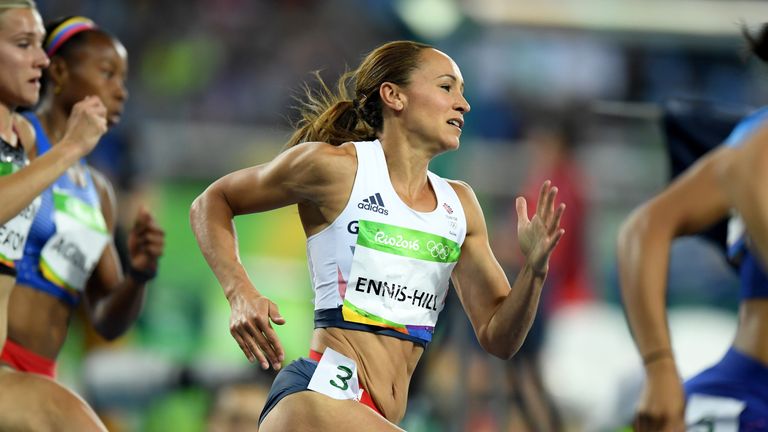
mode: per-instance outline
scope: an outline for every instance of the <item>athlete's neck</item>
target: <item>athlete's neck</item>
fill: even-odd
[[[62,108],[53,104],[49,98],[46,98],[37,110],[36,113],[40,121],[42,127],[52,146],[56,145],[62,138],[66,130],[69,113]]]
[[[432,194],[428,183],[427,172],[431,156],[421,149],[404,140],[396,140],[381,136],[380,141],[384,152],[391,183],[393,187],[403,201],[410,205],[416,204],[426,194]]]

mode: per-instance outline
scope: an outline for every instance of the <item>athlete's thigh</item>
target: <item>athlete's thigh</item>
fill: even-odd
[[[289,395],[280,401],[266,417],[259,428],[260,432],[279,432],[283,431],[312,432],[336,431],[340,432],[364,430],[374,432],[384,432],[403,431],[401,429],[363,404],[350,400],[336,400],[313,391],[304,391]]]
[[[75,431],[89,432],[94,431],[102,432],[107,430],[93,410],[88,406],[86,402],[69,390],[50,379],[32,374],[7,370],[7,368],[0,368],[0,400],[0,431],[60,431],[64,432]]]

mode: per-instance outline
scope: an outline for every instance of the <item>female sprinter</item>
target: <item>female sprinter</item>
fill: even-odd
[[[82,300],[94,329],[107,340],[117,338],[135,321],[142,307],[147,282],[153,278],[163,248],[164,234],[147,211],[141,211],[128,237],[129,267],[124,275],[113,242],[116,207],[112,187],[105,178],[80,160],[42,194],[40,208],[33,222],[23,256],[16,263],[18,273],[15,287],[11,294],[8,323],[8,338],[0,358],[0,362],[20,371],[55,377],[55,360],[64,342],[72,313]],[[124,86],[127,64],[125,49],[119,41],[86,18],[70,17],[48,25],[44,46],[51,63],[46,73],[46,86],[38,111],[26,115],[36,133],[38,155],[56,150],[74,104],[86,95],[96,95],[106,106],[108,124],[115,124],[119,120],[127,94]]]
[[[75,162],[90,151],[106,129],[106,109],[98,98],[91,97],[75,105],[66,130],[56,149],[30,163],[28,155],[35,153],[35,136],[31,125],[15,112],[18,107],[33,106],[38,102],[42,70],[48,65],[48,59],[41,47],[44,34],[43,23],[32,0],[0,0],[0,62],[2,69],[0,76],[0,186],[3,198],[0,212],[0,348],[5,344],[8,298],[14,285],[16,271],[13,259],[20,258],[33,219],[40,205],[39,194]],[[16,372],[6,367],[0,367],[0,430],[71,431],[105,431],[104,426],[90,407],[72,392],[48,379],[34,375]]]
[[[520,245],[527,260],[511,287],[490,249],[483,214],[472,189],[464,182],[441,179],[427,169],[432,157],[457,148],[469,105],[464,97],[461,71],[449,56],[427,45],[401,40],[375,48],[356,70],[340,78],[339,93],[308,94],[303,125],[294,134],[287,150],[266,164],[238,171],[215,182],[193,203],[190,220],[202,251],[217,277],[232,308],[230,330],[248,359],[279,370],[285,354],[270,322],[284,324],[277,307],[251,284],[238,258],[232,216],[296,204],[306,234],[309,265],[315,294],[315,324],[310,358],[295,361],[277,375],[261,418],[262,431],[302,430],[306,431],[347,430],[394,431],[404,415],[410,378],[431,336],[451,278],[481,345],[489,353],[509,359],[521,345],[534,317],[550,255],[564,231],[558,225],[565,205],[555,206],[556,187],[545,181],[535,216],[529,221],[524,198],[517,201]],[[346,84],[352,87],[354,94],[347,97]]]

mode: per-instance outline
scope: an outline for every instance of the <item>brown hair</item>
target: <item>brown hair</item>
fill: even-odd
[[[382,106],[379,94],[380,85],[386,82],[407,86],[412,72],[419,66],[421,51],[432,46],[412,41],[394,41],[380,46],[369,53],[356,70],[346,72],[340,77],[335,92],[330,89],[316,71],[315,76],[320,86],[319,90],[312,91],[308,85],[304,86],[305,100],[300,101],[299,112],[301,118],[295,126],[296,130],[285,146],[290,147],[302,142],[311,141],[319,141],[337,145],[350,141],[362,141],[374,139],[383,126]]]
[[[768,62],[768,23],[764,23],[756,36],[751,33],[745,24],[742,24],[741,29],[743,35],[747,42],[750,52],[765,62]]]

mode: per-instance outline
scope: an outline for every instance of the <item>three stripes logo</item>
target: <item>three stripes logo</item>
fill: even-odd
[[[369,197],[364,199],[358,204],[358,208],[375,212],[385,215],[388,215],[388,210],[386,209],[380,193],[376,193]]]

